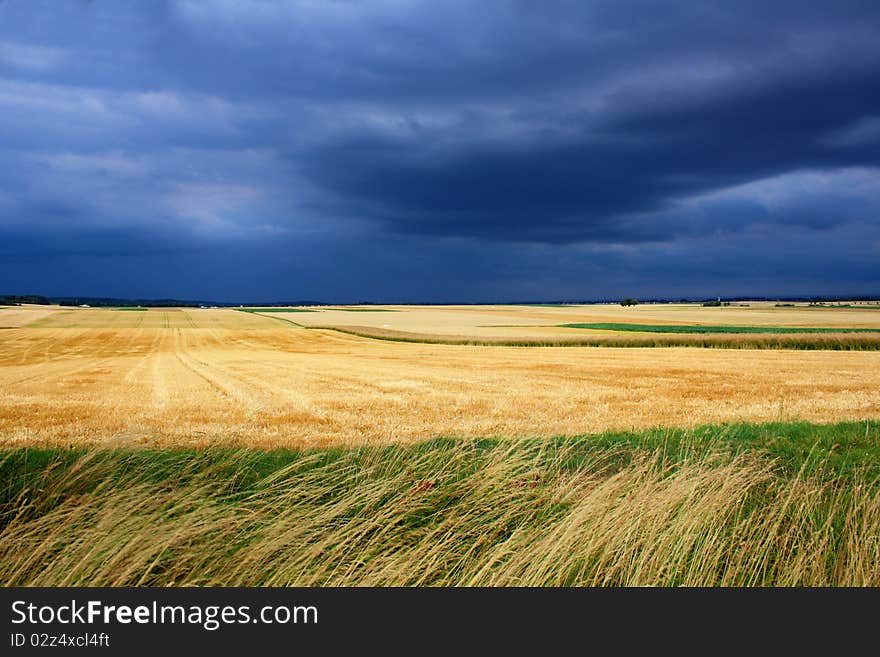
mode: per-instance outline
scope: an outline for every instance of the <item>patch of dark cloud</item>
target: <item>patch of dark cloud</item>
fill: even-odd
[[[159,226],[97,226],[87,222],[78,210],[66,206],[44,205],[29,209],[40,218],[40,222],[32,221],[13,227],[0,225],[0,255],[12,267],[20,265],[21,261],[43,260],[50,258],[73,256],[88,258],[114,256],[151,256],[172,252],[191,252],[204,249],[206,245],[194,245],[191,240],[179,240]]]
[[[225,301],[254,301],[313,299],[336,303],[366,301],[389,302],[501,302],[535,300],[566,300],[732,295],[875,294],[879,280],[876,263],[880,250],[880,229],[876,224],[847,224],[823,231],[821,241],[776,225],[754,226],[721,239],[713,235],[686,238],[670,244],[587,245],[479,244],[465,240],[422,240],[414,236],[321,237],[244,249],[226,247],[183,252],[48,254],[16,259],[0,257],[0,278],[9,288],[56,295],[179,297]]]
[[[258,9],[242,5],[181,2],[153,17],[163,26],[154,50],[155,64],[174,83],[221,93],[256,97],[291,96],[303,98],[377,100],[395,103],[459,101],[467,99],[516,99],[524,95],[551,94],[562,89],[582,89],[618,79],[621,74],[661,68],[684,70],[698,62],[704,68],[783,66],[828,57],[821,49],[831,47],[838,53],[870,42],[872,22],[880,15],[876,6],[866,2],[757,2],[703,2],[697,9],[689,2],[604,1],[531,3],[503,0],[484,7],[471,2],[265,3]]]
[[[488,239],[559,242],[593,241],[634,242],[674,238],[682,224],[670,221],[666,234],[656,221],[645,220],[646,214],[670,210],[677,200],[793,171],[879,165],[880,151],[875,143],[828,144],[826,136],[841,127],[856,123],[880,107],[880,70],[866,67],[845,76],[772,83],[764,87],[662,111],[631,110],[603,117],[599,137],[578,136],[565,143],[489,144],[457,144],[452,154],[421,147],[420,140],[345,141],[316,148],[304,170],[316,183],[327,185],[341,196],[362,201],[361,211],[399,232],[432,235],[466,235]],[[806,217],[821,212],[828,221],[835,221],[834,207],[808,209],[804,221],[807,226],[816,221]],[[746,226],[755,216],[744,212],[739,222]]]
[[[817,280],[794,250],[825,263],[830,281],[875,281],[863,268],[848,268],[832,250],[876,244],[880,173],[880,4],[860,1],[681,1],[517,2],[319,2],[206,3],[193,0],[73,3],[9,0],[0,4],[0,231],[7,253],[57,259],[69,252],[82,272],[98,271],[87,259],[98,258],[133,275],[136,263],[178,263],[198,251],[205,286],[229,273],[218,254],[233,247],[250,277],[237,290],[269,280],[280,295],[286,278],[342,295],[370,294],[388,285],[410,300],[470,293],[469,301],[537,293],[542,286],[566,295],[617,277],[629,288],[654,277],[682,285],[695,278],[722,278],[709,252],[749,281],[792,272]],[[784,239],[791,245],[777,264],[762,240]],[[448,260],[462,273],[435,279]],[[610,293],[636,293],[604,284]]]
[[[542,105],[540,124],[532,119],[535,112],[522,97],[502,119],[519,123],[509,134],[487,139],[468,120],[455,123],[452,137],[443,129],[404,129],[390,135],[356,136],[319,145],[309,154],[304,169],[312,180],[359,204],[358,211],[401,233],[468,236],[486,239],[559,243],[582,241],[635,242],[676,238],[682,222],[671,222],[665,234],[656,221],[644,221],[645,214],[667,210],[680,199],[792,171],[878,164],[880,157],[876,140],[829,140],[829,136],[870,119],[880,106],[880,49],[869,45],[878,32],[853,18],[876,10],[865,4],[848,5],[839,13],[822,4],[803,7],[803,13],[757,9],[732,15],[716,5],[689,24],[688,17],[673,12],[681,29],[693,28],[698,36],[672,45],[670,20],[636,22],[623,40],[641,39],[664,52],[673,50],[677,63],[672,73],[646,59],[632,70],[616,68],[609,57],[595,83],[610,88],[596,103],[579,107],[578,96],[588,76],[557,95],[558,106]],[[720,45],[710,46],[713,24],[720,28]],[[737,50],[725,65],[716,64],[729,47]],[[753,215],[744,214],[740,223],[746,226]]]

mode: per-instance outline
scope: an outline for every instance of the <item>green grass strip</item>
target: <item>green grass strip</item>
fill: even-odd
[[[331,308],[323,308],[323,310],[331,310],[349,312],[399,312],[399,311],[390,309],[370,308],[338,308],[335,307]]]
[[[544,303],[538,303],[534,304],[518,304],[527,307],[536,307],[559,308],[571,308],[580,306],[582,304],[566,304],[558,303],[560,304]]]
[[[299,461],[305,469],[318,469],[336,461],[377,456],[381,460],[410,462],[413,468],[430,473],[431,456],[468,447],[479,453],[502,451],[542,452],[545,460],[572,472],[590,462],[592,453],[610,451],[625,466],[633,457],[648,451],[662,450],[670,463],[682,463],[712,454],[757,454],[774,461],[776,473],[787,478],[814,472],[831,481],[880,479],[880,421],[872,419],[821,424],[805,421],[787,421],[760,423],[740,422],[704,425],[693,428],[660,427],[634,431],[609,431],[571,436],[516,438],[498,436],[479,438],[438,437],[409,444],[344,448],[338,447],[302,450],[229,447],[193,448],[104,448],[84,447],[62,448],[24,447],[0,449],[0,506],[15,503],[21,490],[37,490],[50,479],[63,476],[65,468],[87,454],[101,453],[103,461],[118,463],[120,473],[142,481],[162,482],[208,470],[227,489],[247,492],[253,483]],[[228,461],[233,470],[225,470]]]
[[[296,325],[310,330],[328,330],[369,339],[402,343],[491,347],[520,347],[524,348],[545,347],[559,348],[582,347],[621,348],[661,348],[678,347],[732,349],[782,349],[805,350],[860,351],[880,351],[880,338],[864,336],[826,340],[780,334],[763,337],[746,335],[728,340],[715,340],[709,336],[702,337],[692,334],[645,336],[643,340],[638,338],[601,336],[572,339],[486,339],[466,337],[459,338],[446,336],[377,334],[364,329],[346,328],[325,325],[317,326],[304,326]],[[281,321],[290,321],[275,317]]]
[[[251,313],[291,313],[314,312],[315,310],[299,308],[238,308],[235,310]]]
[[[776,327],[741,326],[731,325],[717,326],[695,325],[659,325],[616,323],[568,323],[559,325],[559,327],[630,332],[664,333],[685,334],[812,334],[845,333],[880,333],[880,329],[856,328]]]

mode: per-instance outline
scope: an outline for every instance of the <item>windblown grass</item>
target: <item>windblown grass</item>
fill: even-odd
[[[803,424],[745,425],[547,440],[436,440],[411,446],[306,452],[212,451],[13,450],[0,460],[0,584],[10,585],[465,585],[880,585],[880,487],[876,478],[879,422],[862,422],[823,427]]]

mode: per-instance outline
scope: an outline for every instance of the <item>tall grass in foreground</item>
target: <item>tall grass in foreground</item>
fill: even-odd
[[[0,582],[4,585],[325,585],[880,585],[880,485],[859,469],[831,472],[813,453],[794,471],[764,454],[731,449],[720,440],[690,439],[651,447],[588,443],[588,438],[551,441],[437,441],[413,447],[310,452],[13,451],[1,457]]]

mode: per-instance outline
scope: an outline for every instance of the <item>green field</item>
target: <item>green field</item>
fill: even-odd
[[[544,439],[435,440],[413,445],[312,451],[16,449],[0,453],[0,578],[1,585],[707,585],[880,585],[880,421],[863,421],[825,425],[804,423],[742,424]]]
[[[617,323],[570,323],[559,325],[560,327],[629,332],[688,334],[821,334],[844,333],[880,333],[880,329],[860,328],[823,328],[746,326],[726,325],[718,326],[696,325],[660,325]]]
[[[274,308],[235,308],[239,311],[253,313],[291,313],[314,312],[315,310],[299,308],[282,308],[284,307]]]
[[[642,336],[635,335],[623,337],[585,335],[574,338],[557,337],[539,338],[485,338],[461,336],[433,336],[429,334],[413,334],[384,331],[366,327],[344,327],[328,325],[306,326],[295,324],[301,328],[312,330],[330,330],[346,334],[383,341],[420,344],[438,344],[472,346],[517,347],[529,348],[534,347],[562,348],[579,347],[628,348],[657,348],[680,347],[731,349],[782,349],[848,351],[880,351],[880,342],[877,338],[858,333],[846,336],[829,334],[825,336],[819,335],[814,337],[780,334],[751,335],[747,334],[732,335],[728,340],[721,334],[705,334],[701,336],[693,334],[657,334]]]
[[[842,303],[838,304],[828,303],[820,303],[816,304],[809,304],[805,306],[801,306],[799,307],[810,309],[847,309],[870,310],[880,310],[880,304],[875,303],[855,304],[846,304]],[[783,304],[776,304],[779,306]]]
[[[534,304],[520,304],[529,307],[537,307],[560,308],[568,308],[577,307],[582,304],[547,303],[536,303]]]
[[[392,309],[376,308],[354,308],[328,307],[326,308],[322,308],[322,310],[334,311],[355,312],[400,312]]]

